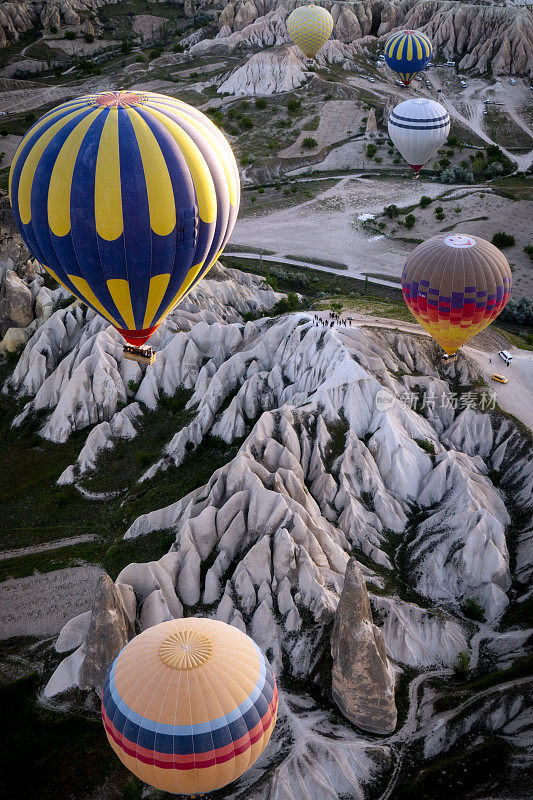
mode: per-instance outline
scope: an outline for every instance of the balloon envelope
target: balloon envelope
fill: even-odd
[[[395,146],[416,174],[447,139],[450,128],[450,119],[447,111],[440,103],[428,98],[414,98],[402,102],[393,109],[389,117],[388,126],[389,137]]]
[[[327,9],[314,5],[297,7],[289,16],[287,20],[287,29],[291,39],[303,52],[309,58],[313,58],[330,36],[333,28],[333,19]]]
[[[62,285],[112,323],[130,344],[139,345],[145,342],[169,312],[209,270],[227,241],[235,223],[240,199],[240,186],[236,162],[226,139],[204,114],[177,99],[149,92],[111,91],[74,99],[45,114],[25,135],[15,155],[10,172],[10,197],[15,220],[30,251]]]
[[[446,351],[449,356],[493,321],[503,309],[509,298],[512,280],[509,264],[504,256],[494,245],[479,237],[466,234],[440,234],[419,245],[408,258],[402,274],[402,290],[406,304],[416,319]]]
[[[146,630],[126,645],[110,669],[104,685],[102,700],[102,717],[110,745],[126,767],[144,782],[167,792],[190,795],[220,788],[236,779],[252,765],[265,748],[275,725],[278,699],[275,677],[267,661],[253,640],[236,628],[215,620],[199,618],[184,618],[161,623]]]
[[[393,33],[387,40],[384,49],[385,60],[388,65],[399,77],[407,87],[412,80],[430,61],[433,51],[431,42],[428,37],[419,32],[411,30],[405,30]]]

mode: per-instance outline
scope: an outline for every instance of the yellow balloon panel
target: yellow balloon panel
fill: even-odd
[[[302,51],[309,58],[313,58],[330,36],[333,29],[333,19],[330,13],[324,8],[314,5],[297,7],[289,16],[287,20],[287,28],[290,38]]]

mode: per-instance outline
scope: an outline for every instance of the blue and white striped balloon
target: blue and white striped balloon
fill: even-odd
[[[450,130],[450,119],[447,111],[440,103],[428,98],[407,99],[394,108],[389,116],[388,127],[389,136],[394,145],[416,174],[446,140]]]

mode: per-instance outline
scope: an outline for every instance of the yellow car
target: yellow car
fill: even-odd
[[[496,373],[491,376],[493,380],[505,384],[508,382],[508,379],[504,376]]]

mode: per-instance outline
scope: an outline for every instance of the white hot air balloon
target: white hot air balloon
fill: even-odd
[[[388,131],[390,139],[406,161],[411,167],[417,177],[420,170],[447,138],[450,130],[450,119],[447,111],[440,103],[428,98],[417,98],[404,101],[395,107],[390,114],[388,124]]]

